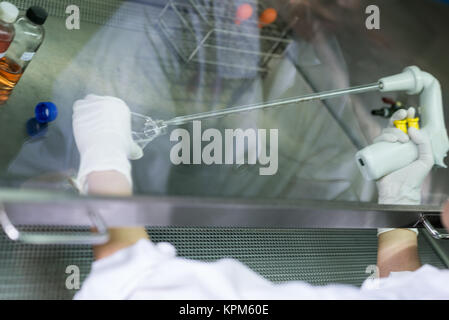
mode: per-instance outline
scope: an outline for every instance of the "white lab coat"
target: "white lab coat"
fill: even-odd
[[[107,258],[94,262],[92,270],[75,299],[191,299],[204,299],[208,300],[223,299],[326,299],[449,299],[449,270],[440,270],[427,264],[414,272],[403,272],[394,274],[388,278],[376,281],[366,280],[361,289],[344,285],[332,285],[321,287],[315,287],[303,282],[292,282],[280,284],[274,284],[260,276],[238,261],[230,259],[225,259],[211,263],[195,261],[176,257],[176,251],[172,245],[165,243],[155,244],[147,240],[141,240],[137,244],[122,250]]]

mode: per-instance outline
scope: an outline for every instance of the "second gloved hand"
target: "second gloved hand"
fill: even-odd
[[[132,140],[131,125],[131,116],[130,111],[125,102],[117,98],[92,95],[88,95],[85,99],[76,101],[73,107],[73,128],[75,140],[80,154],[81,161],[77,179],[78,185],[82,192],[86,192],[86,179],[89,174],[93,172],[115,170],[125,175],[132,186],[131,171],[131,165],[128,159],[135,160],[143,157],[143,150]]]
[[[406,143],[411,139],[417,146],[418,150],[418,159],[409,165],[394,172],[384,177],[377,181],[379,193],[379,204],[386,204],[416,205],[421,203],[421,187],[423,182],[431,170],[434,164],[434,160],[432,150],[431,143],[425,132],[412,128],[408,128],[408,135],[392,125],[395,120],[401,120],[415,117],[415,109],[411,108],[408,110],[399,110],[393,116],[390,122],[390,127],[385,129],[375,142],[383,141],[393,143],[397,142]]]
[[[400,110],[395,113],[390,121],[390,127],[383,130],[382,134],[374,142],[384,141],[393,143],[397,142],[406,143],[411,140],[417,145],[418,151],[418,159],[409,165],[394,172],[384,177],[377,181],[377,185],[379,193],[379,204],[406,205],[417,205],[421,203],[421,190],[422,184],[434,165],[434,161],[431,144],[430,140],[424,132],[413,128],[408,128],[408,135],[402,131],[394,127],[393,122],[396,120],[401,120],[415,117],[415,109],[411,108],[408,110]],[[386,232],[393,229],[379,229],[378,235]],[[417,232],[414,228],[409,230]]]

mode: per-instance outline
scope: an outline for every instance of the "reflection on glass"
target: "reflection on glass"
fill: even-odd
[[[300,1],[214,1],[210,0],[170,1],[114,1],[105,4],[99,1],[89,1],[81,11],[82,24],[79,31],[64,30],[64,2],[43,1],[50,13],[47,25],[47,38],[28,74],[21,81],[21,92],[13,94],[1,116],[1,134],[12,138],[4,144],[5,155],[1,163],[4,178],[16,185],[39,175],[78,169],[79,156],[72,137],[71,110],[74,101],[90,93],[119,97],[127,102],[133,112],[155,119],[169,119],[180,116],[223,109],[227,107],[259,103],[374,82],[384,76],[396,73],[420,58],[400,55],[418,40],[385,34],[381,29],[376,36],[367,36],[359,22],[361,1],[307,1],[307,7]],[[357,97],[347,96],[323,103],[316,101],[277,110],[256,111],[202,122],[203,131],[213,127],[223,133],[227,129],[279,129],[279,170],[275,176],[259,176],[259,167],[248,165],[173,165],[170,161],[170,150],[176,142],[170,140],[170,131],[157,139],[140,139],[147,145],[145,157],[132,165],[136,194],[219,196],[370,201],[376,198],[375,184],[364,181],[353,158],[357,150],[369,144],[387,122],[371,116],[371,110],[382,107],[381,95],[374,93]],[[31,116],[29,110],[39,101],[53,101],[61,111],[58,120],[50,126],[45,138],[27,140],[20,126]],[[427,181],[428,202],[439,202],[447,192],[440,176]],[[269,8],[275,8],[277,15],[273,23],[261,24],[260,15]],[[254,12],[243,19],[236,19],[241,4],[250,4]],[[432,61],[427,61],[420,67],[431,70]],[[424,30],[415,37],[430,38]],[[7,112],[17,120],[8,124]],[[192,124],[180,126],[191,133]],[[398,35],[409,33],[398,26]],[[400,6],[392,5],[391,10],[401,10]],[[148,122],[142,121],[139,126],[147,126]],[[392,43],[397,50],[388,49]]]

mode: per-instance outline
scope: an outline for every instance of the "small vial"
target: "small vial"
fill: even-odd
[[[18,16],[19,12],[18,8],[12,4],[8,2],[1,2],[0,5],[0,58],[4,57],[14,38],[15,34],[15,29],[13,24],[16,20]]]

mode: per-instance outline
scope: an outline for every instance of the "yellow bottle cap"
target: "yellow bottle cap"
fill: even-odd
[[[419,120],[420,120],[418,116],[417,118],[411,119],[407,119],[408,127],[411,128],[415,128],[419,130],[420,129]]]
[[[407,134],[408,133],[407,124],[407,120],[397,120],[393,122],[395,123],[394,124],[396,128],[402,131]]]

